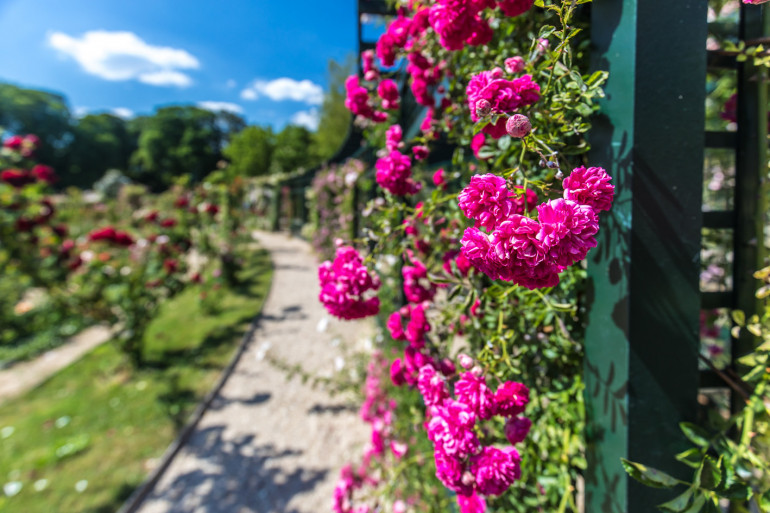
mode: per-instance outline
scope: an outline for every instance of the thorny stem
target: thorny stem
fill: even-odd
[[[701,354],[699,354],[699,358],[705,363],[718,375],[733,389],[741,395],[745,400],[749,400],[750,397],[748,393],[742,385],[745,384],[738,378],[740,383],[736,381],[726,373],[717,368],[710,360]]]

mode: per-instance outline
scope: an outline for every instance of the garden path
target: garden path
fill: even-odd
[[[46,352],[32,360],[15,364],[9,368],[0,370],[0,403],[12,398],[18,396],[40,384],[52,375],[80,358],[95,347],[110,339],[110,330],[103,326],[93,326],[82,331],[73,337],[65,344],[55,349]]]
[[[329,510],[334,486],[343,463],[359,458],[367,436],[365,425],[342,397],[333,398],[323,389],[315,389],[296,378],[290,379],[267,361],[271,358],[299,365],[317,375],[330,375],[348,369],[343,360],[343,347],[365,348],[374,330],[371,322],[343,322],[330,319],[318,301],[317,260],[306,242],[280,234],[259,232],[254,235],[261,245],[270,252],[274,265],[273,282],[255,331],[234,370],[190,437],[138,510],[142,513],[241,513],[250,512],[313,513]]]

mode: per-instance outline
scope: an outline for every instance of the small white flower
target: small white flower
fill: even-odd
[[[268,350],[272,347],[271,346],[270,342],[266,341],[261,344],[255,356],[258,361],[260,361],[264,360]]]
[[[74,487],[77,492],[81,493],[87,489],[88,485],[88,481],[86,480],[81,480],[76,483]]]
[[[39,492],[44,490],[48,485],[49,482],[48,479],[40,479],[36,481],[35,481],[33,485],[34,490]]]
[[[329,323],[329,321],[328,317],[324,317],[319,320],[319,321],[317,325],[317,332],[322,333],[326,331],[328,327]]]
[[[11,481],[3,485],[3,491],[7,497],[12,497],[16,495],[22,490],[23,484],[19,481]]]
[[[340,371],[344,368],[345,364],[345,361],[343,357],[339,356],[336,356],[334,360],[334,365],[335,371]]]
[[[8,437],[12,436],[15,431],[15,427],[11,426],[6,426],[1,429],[0,430],[0,438],[5,439],[10,438]]]
[[[55,422],[55,426],[58,428],[62,428],[66,426],[70,423],[72,417],[68,416],[63,416],[58,418],[57,418]]]

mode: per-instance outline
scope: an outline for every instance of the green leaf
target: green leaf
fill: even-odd
[[[682,511],[681,513],[701,513],[702,509],[705,504],[707,499],[706,495],[701,494],[696,496],[694,500],[689,507]]]
[[[699,468],[703,456],[702,449],[698,448],[692,448],[676,455],[676,459],[680,461],[693,468]]]
[[[721,466],[720,471],[720,482],[716,492],[721,493],[730,488],[735,482],[735,474],[733,464],[727,459],[720,459]]]
[[[732,318],[735,323],[741,326],[745,325],[745,315],[743,311],[739,310],[735,310],[731,312],[731,314]]]
[[[686,422],[680,423],[680,428],[688,439],[698,446],[703,447],[708,447],[710,443],[710,437],[707,431],[700,427],[694,424]]]
[[[682,512],[690,504],[695,489],[691,487],[687,489],[684,493],[669,501],[658,506],[661,509],[665,511],[676,513]]]
[[[757,365],[757,359],[755,354],[749,354],[742,357],[737,360],[740,364],[751,367],[753,367]]]
[[[723,492],[719,492],[719,495],[725,498],[733,500],[740,500],[744,501],[750,499],[752,495],[752,490],[747,484],[743,483],[734,483],[728,488]]]
[[[701,487],[709,490],[713,490],[717,488],[721,481],[721,472],[718,465],[711,456],[705,456],[701,465],[697,473],[699,476]]]
[[[680,483],[677,479],[659,470],[634,462],[621,458],[624,469],[631,477],[645,485],[657,488],[670,488]]]
[[[488,146],[481,146],[483,147],[479,150],[478,155],[480,159],[486,159],[491,158],[497,155],[498,152]]]
[[[766,490],[758,499],[759,504],[762,510],[766,511],[770,510],[770,490]]]
[[[581,103],[580,103],[575,106],[575,108],[581,116],[587,117],[591,115],[593,111],[591,107],[588,105]]]

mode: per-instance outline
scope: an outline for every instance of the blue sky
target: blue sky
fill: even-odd
[[[0,31],[6,44],[0,55],[0,81],[65,94],[74,113],[113,111],[125,116],[150,114],[156,106],[172,104],[194,104],[237,111],[253,124],[269,124],[279,128],[293,120],[312,127],[326,82],[327,59],[342,61],[356,50],[356,2],[352,0],[317,1],[237,0],[209,1],[197,0],[68,0],[0,0]]]

